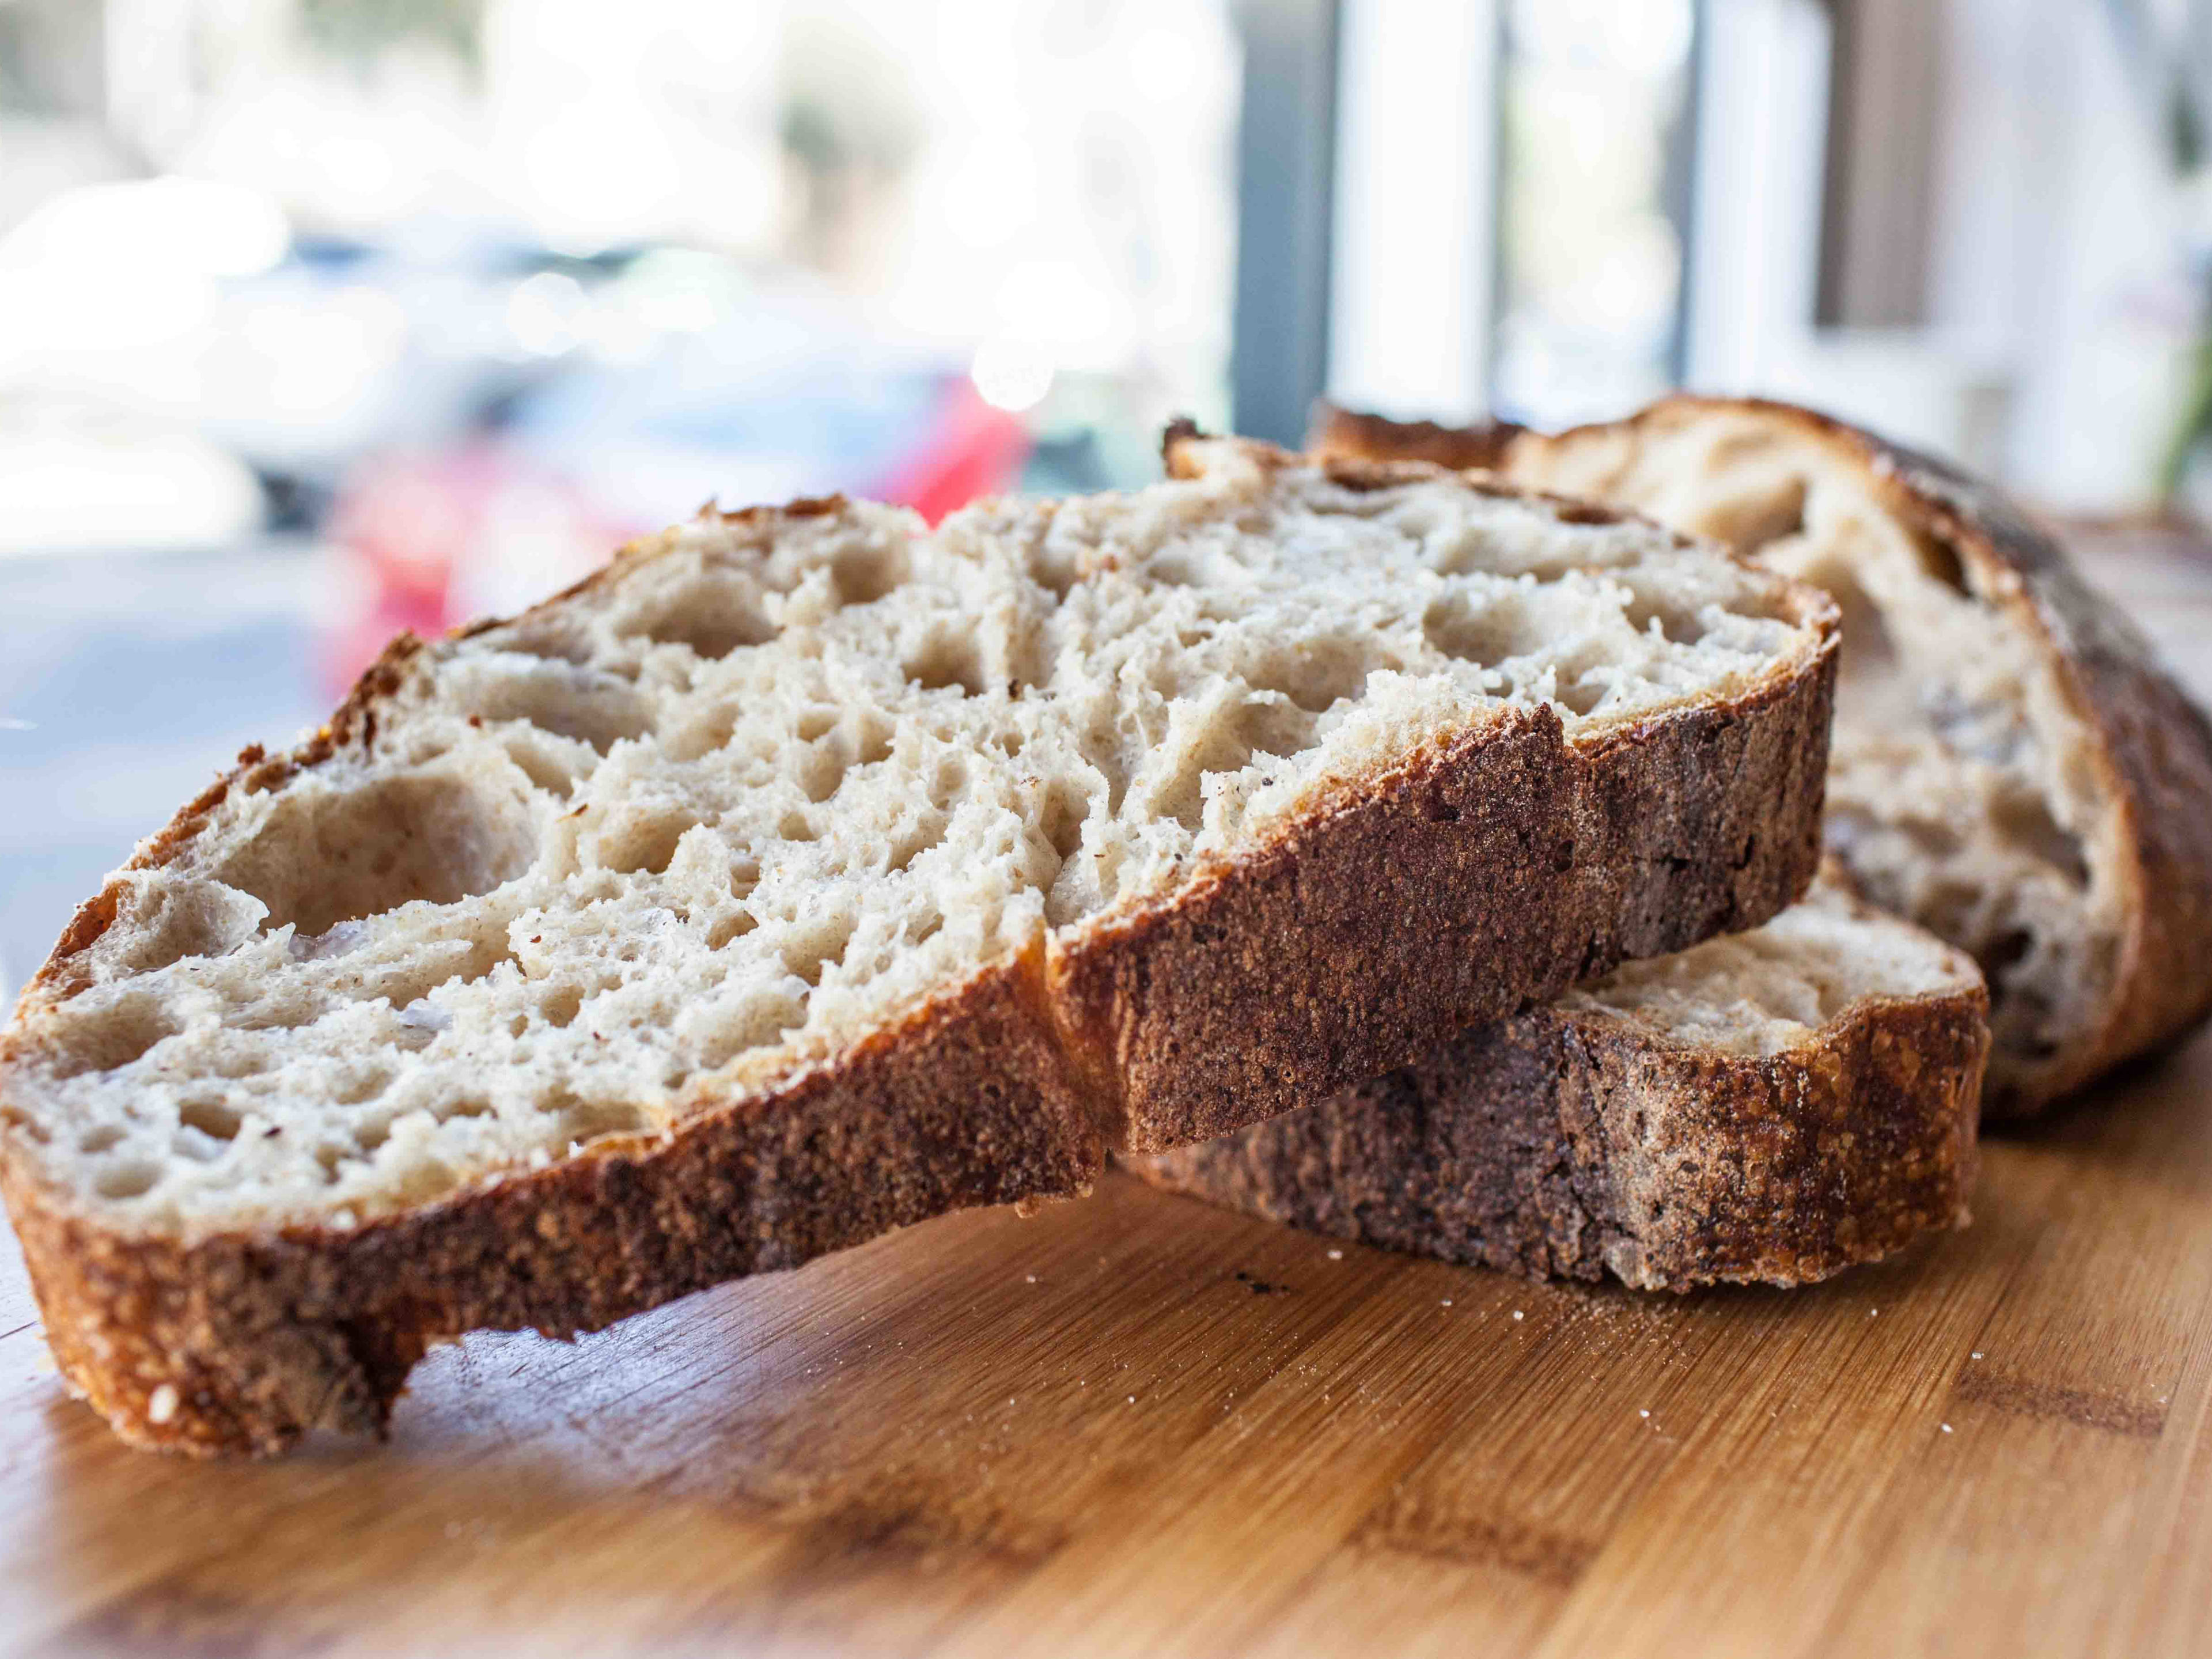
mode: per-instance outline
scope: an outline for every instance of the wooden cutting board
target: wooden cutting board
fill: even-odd
[[[329,1445],[269,1465],[201,1466],[126,1451],[52,1374],[12,1240],[0,1246],[0,1651],[282,1656],[423,1653],[1373,1654],[2206,1654],[2212,1632],[2212,1036],[2115,1082],[2055,1124],[1989,1145],[1972,1230],[1816,1290],[1670,1297],[1558,1288],[1333,1244],[1109,1179],[1090,1202],[947,1218],[790,1273],[720,1289],[568,1346],[525,1336],[474,1336],[426,1361],[384,1447]],[[2098,574],[2135,599],[2202,692],[2212,681],[2212,570],[2125,546]]]
[[[1821,1289],[1660,1297],[1534,1285],[1273,1229],[1110,1177],[1091,1202],[947,1218],[792,1273],[720,1289],[574,1344],[477,1335],[427,1361],[385,1447],[328,1446],[270,1465],[202,1466],[125,1450],[52,1375],[13,1255],[0,1280],[0,1644],[8,1650],[279,1655],[427,1652],[1364,1653],[2197,1653],[2212,1645],[2212,1044],[2203,1040],[2051,1127],[1989,1147],[1972,1230]]]

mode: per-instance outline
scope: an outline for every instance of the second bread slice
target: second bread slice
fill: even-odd
[[[1656,961],[1634,963],[1542,1008],[1453,1038],[1422,1063],[1212,1143],[1130,1162],[1153,1185],[1328,1235],[1526,1274],[1596,1279],[1607,1270],[1636,1288],[1682,1290],[1721,1281],[1802,1285],[1889,1255],[1921,1236],[1964,1224],[1976,1165],[1977,1103],[1989,1043],[1982,978],[1970,957],[1918,929],[1826,887],[1765,927]]]

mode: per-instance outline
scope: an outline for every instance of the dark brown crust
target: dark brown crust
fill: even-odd
[[[1639,1289],[1684,1291],[1723,1281],[1800,1285],[1890,1255],[1923,1235],[1965,1224],[1976,1165],[1976,1104],[1989,1041],[1979,988],[1910,999],[1869,1000],[1844,1011],[1802,1046],[1763,1059],[1670,1042],[1620,1016],[1546,1008],[1456,1036],[1421,1064],[1206,1145],[1128,1162],[1151,1183],[1260,1217],[1365,1243],[1526,1274],[1596,1280],[1607,1270]]]
[[[1318,453],[1382,461],[1410,454],[1449,465],[1507,469],[1516,443],[1547,447],[1711,412],[1761,415],[1813,439],[1864,471],[1870,486],[1904,522],[1950,550],[1976,574],[1975,592],[2019,624],[2043,651],[2072,708],[2096,735],[2099,763],[2123,814],[2125,866],[2117,872],[2126,921],[2119,963],[2105,1016],[2095,1033],[2024,1083],[1993,1087],[1983,1109],[1990,1120],[2029,1116],[2134,1056],[2168,1045],[2212,1014],[2212,723],[2157,662],[2150,647],[2123,614],[2083,582],[2061,544],[1997,492],[1941,462],[1814,411],[1774,401],[1676,397],[1662,400],[1624,422],[1544,437],[1501,424],[1455,428],[1401,423],[1327,408],[1318,414],[1313,442]]]
[[[1050,957],[985,972],[901,1024],[771,1094],[691,1102],[669,1138],[617,1144],[356,1229],[221,1234],[198,1244],[120,1233],[77,1217],[17,1158],[0,1160],[0,1178],[60,1366],[128,1441],[203,1454],[278,1451],[313,1428],[380,1429],[426,1341],[477,1328],[583,1331],[744,1272],[785,1267],[954,1207],[1079,1191],[1114,1144],[1152,1149],[1216,1133],[1407,1062],[1470,1020],[1493,1018],[1620,961],[1760,922],[1798,896],[1814,872],[1836,659],[1835,611],[1809,589],[1787,590],[1821,641],[1807,660],[1724,706],[1682,710],[1571,748],[1550,710],[1510,714],[1307,817],[1250,856],[1206,872],[1178,903],[1115,917],[1050,942]],[[275,761],[254,752],[140,851],[132,868],[168,863],[201,831],[228,789],[266,789],[370,735],[421,645],[403,638],[309,744]],[[113,921],[119,890],[112,884],[76,920],[23,1002],[61,1001],[80,987],[83,952]],[[0,1079],[24,1027],[0,1038]]]
[[[1510,442],[1528,428],[1506,421],[1455,427],[1427,421],[1405,422],[1340,407],[1323,399],[1313,405],[1308,446],[1316,456],[1383,462],[1403,459],[1419,460],[1454,470],[1494,469],[1501,465]]]

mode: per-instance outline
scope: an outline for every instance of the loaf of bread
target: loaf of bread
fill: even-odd
[[[1208,1139],[1373,1076],[1578,979],[1765,920],[1801,892],[1814,866],[1838,623],[1824,597],[1648,524],[1419,467],[1329,465],[1176,432],[1170,483],[1127,495],[977,506],[931,532],[905,512],[832,501],[700,518],[520,618],[390,649],[323,731],[289,755],[248,753],[82,906],[0,1038],[0,1180],[63,1371],[134,1443],[203,1452],[280,1449],[312,1428],[379,1429],[426,1342],[475,1328],[586,1330],[729,1276],[785,1266],[957,1206],[1079,1192],[1113,1147],[1143,1153]]]
[[[1624,421],[1546,436],[1509,426],[1455,428],[1324,410],[1314,434],[1316,451],[1334,458],[1424,459],[1638,509],[1682,531],[1716,537],[1773,571],[1818,583],[1838,599],[1846,623],[1829,791],[1827,838],[1867,896],[1971,951],[1987,974],[1995,1037],[1984,1112],[1992,1118],[2030,1114],[2127,1059],[2171,1042],[2212,1012],[2212,729],[2124,617],[2083,583],[2057,542],[1994,490],[1936,461],[1800,408],[1756,401],[1672,397]]]
[[[1989,1042],[1982,978],[1970,957],[1825,884],[1809,898],[1759,928],[1637,963],[1517,1017],[1455,1036],[1418,1064],[1205,1145],[1127,1161],[1152,1184],[1329,1236],[1527,1274],[1595,1279],[1607,1271],[1638,1289],[1682,1291],[1721,1281],[1802,1285],[1966,1222],[1976,1165],[1977,1105]]]

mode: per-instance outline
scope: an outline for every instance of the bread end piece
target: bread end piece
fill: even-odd
[[[1923,1236],[1964,1225],[1977,1165],[1978,1101],[1988,1048],[1984,995],[1970,971],[1948,990],[1858,1000],[1803,1042],[1767,1055],[1670,1039],[1617,1016],[1553,1006],[1461,1035],[1419,1065],[1206,1145],[1129,1162],[1141,1178],[1166,1189],[1323,1234],[1523,1275],[1597,1280],[1607,1272],[1637,1289],[1681,1291],[1725,1281],[1800,1286],[1893,1254]]]
[[[1747,465],[1761,447],[1799,446],[1798,460],[1842,481],[1951,572],[1948,581],[1983,608],[1988,647],[2017,637],[2043,665],[2052,704],[2036,718],[2047,728],[2063,720],[2083,734],[2076,763],[2053,769],[2096,799],[2093,820],[2069,826],[2087,874],[2074,944],[2084,945],[2083,1018],[2064,1037],[2008,1042],[2008,1009],[2044,1006],[2011,984],[2027,931],[1975,939],[1945,918],[1958,900],[1955,878],[1935,880],[1923,920],[1980,953],[1994,982],[2000,1040],[1989,1069],[1984,1114],[1990,1121],[2035,1116],[2131,1058],[2173,1046],[2212,1017],[2212,721],[2179,684],[2130,620],[2085,583],[2058,538],[1996,490],[1936,459],[1811,410],[1777,402],[1675,394],[1620,421],[1546,435],[1498,421],[1455,428],[1317,405],[1308,444],[1322,464],[1384,465],[1415,459],[1634,503],[1657,490],[1684,509],[1692,477],[1632,472],[1639,444],[1705,424],[1726,431],[1710,463],[1717,471]],[[1803,466],[1796,468],[1799,500],[1721,494],[1713,510],[1687,524],[1651,503],[1660,518],[1721,538],[1756,559],[1768,538],[1790,536],[1803,513]],[[2049,786],[2038,786],[2045,799],[2026,801],[2016,814],[2029,823],[2054,806]],[[1913,908],[1894,891],[1880,896],[1898,909]]]

